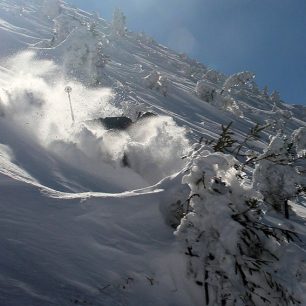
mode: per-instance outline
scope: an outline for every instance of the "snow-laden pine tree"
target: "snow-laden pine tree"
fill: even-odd
[[[215,100],[216,96],[216,90],[212,86],[208,84],[206,80],[201,80],[197,82],[195,90],[196,91],[196,95],[201,99],[207,102],[211,102]]]
[[[119,7],[114,10],[112,22],[112,30],[114,34],[120,36],[124,36],[126,32],[126,17]]]
[[[190,156],[189,170],[183,178],[183,183],[189,185],[190,191],[184,216],[176,232],[187,260],[187,274],[203,291],[204,301],[203,305],[216,306],[265,306],[300,305],[301,283],[305,274],[305,266],[304,255],[294,242],[296,236],[293,230],[289,230],[269,224],[265,217],[265,206],[261,196],[245,178],[244,174],[237,170],[239,162],[232,156],[221,153],[213,153],[198,145]]]
[[[243,113],[239,107],[238,103],[227,93],[221,93],[223,94],[218,93],[214,87],[207,83],[207,82],[204,78],[203,80],[199,80],[196,85],[195,92],[198,97],[204,101],[209,103],[221,110],[228,111],[242,118],[243,114]]]
[[[275,104],[279,104],[281,99],[280,96],[279,92],[275,90],[272,92],[272,93],[270,98],[273,103]]]
[[[92,83],[96,85],[100,84],[104,76],[104,69],[106,65],[110,62],[110,57],[104,53],[103,48],[103,44],[102,42],[98,42],[91,56],[91,75]]]
[[[306,186],[305,181],[305,174],[306,166],[305,159],[306,143],[304,139],[306,135],[306,128],[302,127],[295,131],[290,138],[278,134],[271,139],[270,143],[264,151],[258,158],[253,177],[254,179],[254,187],[258,189],[264,196],[264,201],[275,208],[278,211],[285,213],[288,218],[288,201],[296,198],[300,190],[302,190]]]
[[[255,75],[253,73],[246,71],[242,72],[241,72],[234,74],[227,78],[223,86],[223,90],[226,91],[230,91],[234,88],[238,88],[248,83],[254,79],[255,77]]]
[[[218,83],[220,80],[220,74],[216,71],[212,69],[209,70],[205,73],[204,78],[205,79],[213,83]]]
[[[262,91],[262,94],[265,99],[269,99],[269,89],[267,85],[265,85]]]

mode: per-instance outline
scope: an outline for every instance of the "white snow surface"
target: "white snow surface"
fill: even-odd
[[[306,108],[302,106],[288,105],[281,101],[275,106],[267,96],[247,84],[231,85],[225,96],[222,92],[225,80],[229,78],[159,44],[144,35],[127,31],[118,35],[104,19],[72,7],[61,1],[32,1],[2,0],[0,6],[0,238],[1,245],[0,262],[0,306],[31,305],[203,305],[203,291],[186,277],[186,263],[175,236],[165,217],[166,206],[186,195],[181,184],[187,165],[182,157],[190,152],[192,143],[203,137],[210,141],[218,136],[221,124],[227,125],[231,121],[234,133],[240,139],[256,124],[273,123],[262,139],[253,143],[251,148],[260,153],[281,120],[281,127],[288,135],[300,127],[296,135],[301,145],[301,153],[305,148]],[[134,109],[155,112],[158,116],[141,119],[124,131],[108,130],[100,124],[94,123],[93,119],[125,115]],[[219,103],[211,103],[195,92],[197,83],[216,92]],[[110,61],[102,68],[96,67],[93,58],[99,44]],[[305,235],[306,209],[301,206],[296,207],[299,232]],[[55,38],[54,29],[58,22],[71,22],[72,26],[68,34],[58,33]],[[71,99],[76,120],[72,123],[66,86],[72,87]],[[147,84],[148,77],[153,72],[163,79]],[[126,156],[130,167],[124,167],[123,161]],[[281,116],[290,112],[291,117]],[[62,24],[59,28],[69,29]]]

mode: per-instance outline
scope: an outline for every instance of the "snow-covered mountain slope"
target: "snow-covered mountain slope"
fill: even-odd
[[[193,142],[216,140],[221,132],[221,123],[225,126],[232,122],[231,128],[237,141],[242,141],[254,125],[268,125],[263,131],[260,138],[246,144],[242,152],[250,150],[261,153],[269,142],[269,137],[281,130],[288,137],[295,130],[306,125],[306,107],[286,104],[276,95],[258,89],[250,74],[244,73],[230,77],[209,69],[202,64],[160,45],[144,34],[125,32],[119,12],[112,25],[96,15],[76,9],[61,1],[17,0],[1,0],[0,5],[0,206],[1,212],[0,305],[204,305],[203,280],[191,281],[194,271],[187,276],[186,270],[193,268],[195,263],[186,263],[186,255],[193,257],[192,250],[184,253],[169,224],[177,226],[178,218],[177,203],[193,205],[189,194],[194,184],[184,175],[199,166],[191,167],[199,152],[203,153]],[[286,230],[293,226],[303,239],[306,213],[304,207],[291,202],[296,212],[287,223],[271,215],[265,219],[266,224],[278,225]],[[134,122],[126,129],[108,129],[100,123],[100,118],[127,116]],[[214,157],[218,166],[210,172],[223,175],[222,166],[233,161]],[[303,242],[292,247],[303,267]],[[225,182],[235,190],[239,189],[231,171]],[[75,119],[73,123],[66,86],[72,89],[70,95]],[[152,112],[159,116],[138,117],[147,112]],[[301,271],[300,283],[302,287],[306,279]],[[202,177],[203,187],[212,182]],[[298,292],[301,300],[305,302],[303,292]],[[181,184],[183,177],[191,186]],[[177,237],[182,235],[178,229]]]

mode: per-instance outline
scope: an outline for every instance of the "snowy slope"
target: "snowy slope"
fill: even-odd
[[[167,204],[188,197],[189,190],[180,185],[188,162],[181,158],[190,151],[191,145],[202,137],[208,140],[218,137],[221,124],[233,123],[232,127],[237,139],[242,139],[255,124],[273,123],[281,125],[264,131],[261,139],[253,143],[251,148],[260,152],[268,142],[270,134],[276,134],[279,127],[288,135],[295,129],[306,126],[306,107],[289,105],[280,100],[274,100],[253,86],[244,85],[227,93],[228,104],[208,103],[196,94],[196,83],[201,80],[219,94],[228,76],[210,70],[205,66],[160,45],[143,34],[127,32],[124,36],[114,35],[111,25],[101,18],[74,8],[61,1],[61,11],[57,13],[57,2],[46,11],[46,1],[1,0],[0,5],[0,209],[1,213],[0,232],[1,249],[0,260],[0,305],[203,305],[203,291],[186,277],[185,259],[178,246],[173,231],[165,219]],[[160,116],[140,120],[125,131],[108,131],[100,124],[92,124],[91,120],[111,116],[129,115],[134,121],[137,116],[137,110],[151,110]],[[109,60],[103,69],[98,70],[93,79],[87,74],[93,64],[83,59],[85,54],[92,58],[95,53],[98,41]],[[156,71],[167,80],[166,93],[162,87],[148,86],[147,77]],[[304,219],[306,215],[304,207],[296,206],[297,216],[292,222],[299,223],[299,232],[304,235]],[[72,124],[67,94],[64,89],[68,84],[72,89],[71,95],[76,121]],[[130,167],[122,165],[126,155]],[[53,29],[58,26],[56,36]]]

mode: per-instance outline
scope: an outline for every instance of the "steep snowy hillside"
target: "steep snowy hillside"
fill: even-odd
[[[96,14],[90,14],[57,0],[1,0],[0,5],[0,220],[0,305],[260,305],[302,305],[306,303],[305,244],[305,197],[306,107],[285,104],[276,92],[269,94],[267,89],[259,90],[250,71],[227,76],[160,45],[144,34],[130,32],[125,29],[125,18],[120,10],[115,11],[112,23],[108,23]]]

